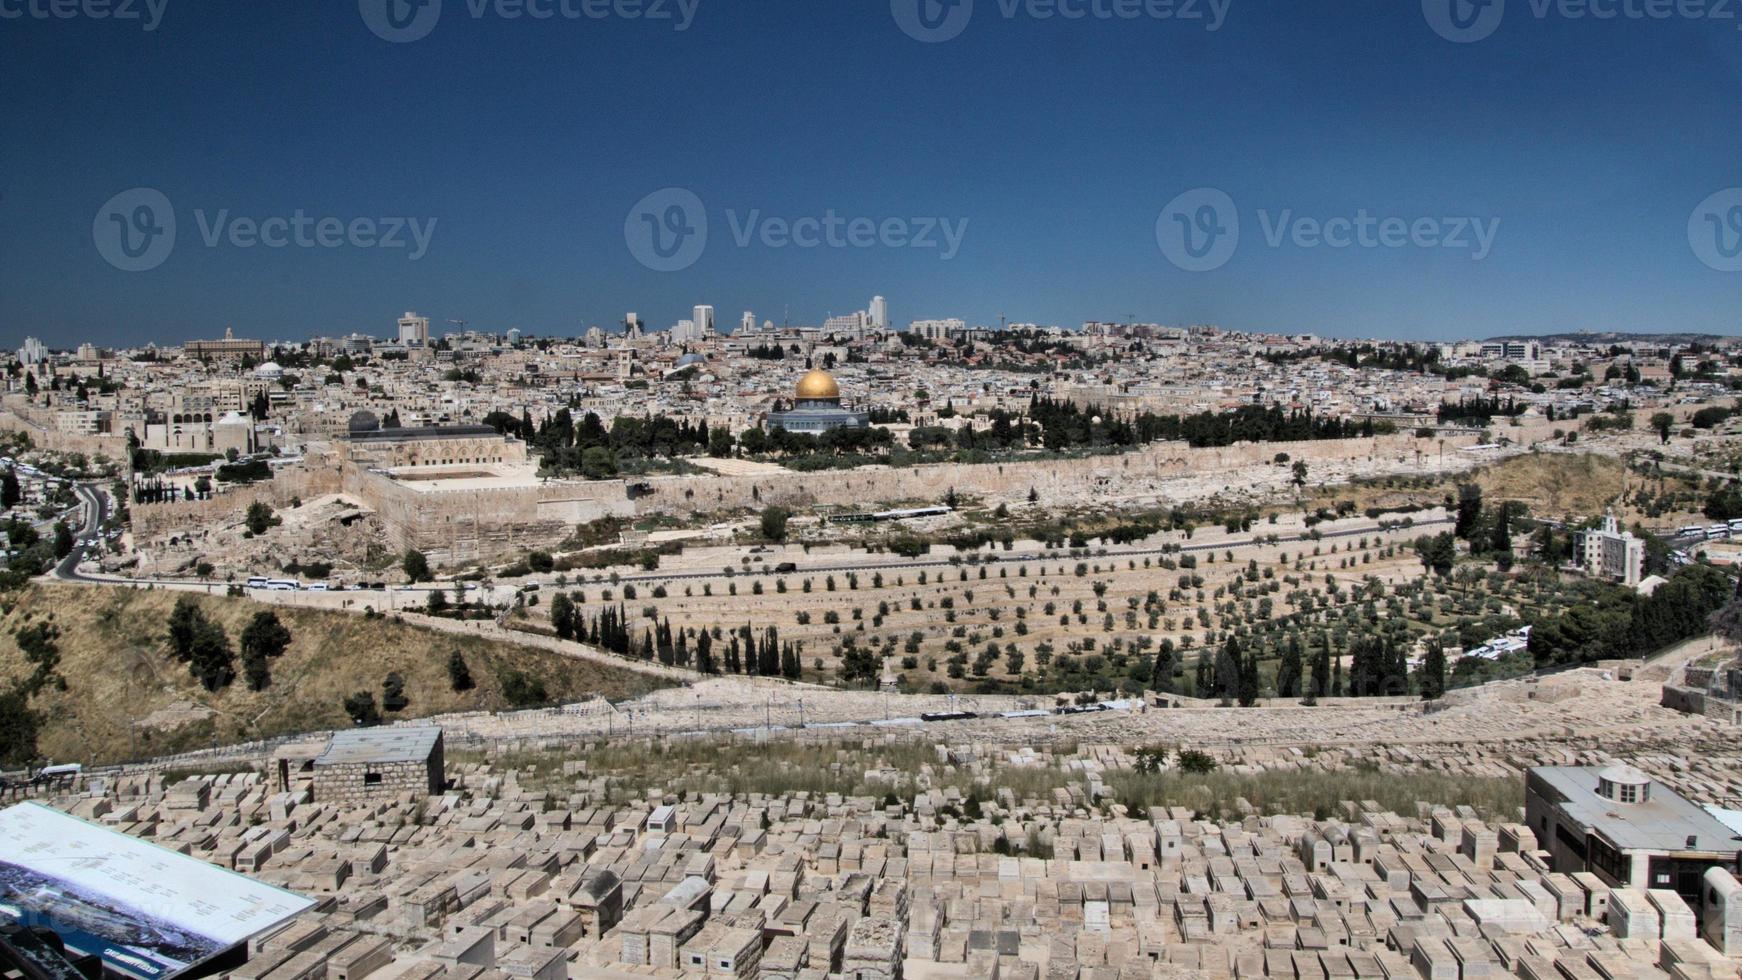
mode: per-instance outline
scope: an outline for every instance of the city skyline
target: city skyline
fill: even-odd
[[[351,7],[299,10],[173,5],[150,30],[118,20],[11,19],[0,76],[19,106],[1,161],[0,341],[117,342],[236,330],[269,337],[349,331],[405,306],[552,335],[615,322],[623,308],[669,323],[704,295],[720,310],[792,308],[792,322],[820,322],[869,281],[900,297],[894,321],[938,315],[1070,324],[1092,319],[1215,324],[1242,331],[1429,340],[1579,330],[1738,332],[1734,166],[1742,136],[1712,122],[1739,67],[1729,25],[1683,18],[1607,21],[1517,10],[1490,36],[1459,44],[1414,3],[1329,9],[1223,7],[1217,27],[1175,19],[1039,18],[1033,4],[988,4],[957,37],[918,37],[886,5],[713,7],[665,5],[674,20],[507,17],[495,4],[454,4],[427,37],[386,39]],[[103,256],[104,239],[138,214],[138,190],[156,194],[177,225],[173,249],[143,272]],[[706,248],[668,260],[637,255],[639,228],[688,247],[705,219]],[[727,49],[752,71],[673,69]],[[767,73],[783,76],[782,98],[768,99]],[[163,226],[125,224],[136,237]]]

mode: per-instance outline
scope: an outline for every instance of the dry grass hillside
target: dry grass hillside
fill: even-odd
[[[1455,499],[1457,484],[1473,482],[1481,486],[1486,499],[1519,501],[1528,505],[1533,515],[1551,518],[1597,516],[1623,493],[1627,474],[1620,459],[1593,453],[1571,454],[1543,453],[1515,457],[1455,477],[1429,480],[1395,477],[1357,484],[1325,488],[1314,497],[1311,506],[1331,506],[1340,501],[1355,501],[1358,511],[1372,507],[1431,506]],[[1631,512],[1623,512],[1624,519],[1632,517]]]
[[[0,684],[23,676],[28,668],[14,637],[19,629],[50,618],[57,627],[64,692],[51,685],[31,702],[43,719],[37,747],[46,759],[95,763],[158,755],[256,738],[349,726],[342,701],[353,692],[370,691],[380,703],[383,680],[390,671],[403,675],[409,706],[389,719],[515,707],[503,696],[502,676],[514,669],[542,683],[551,701],[577,701],[592,696],[629,697],[663,685],[655,678],[513,644],[436,632],[383,618],[272,606],[294,637],[288,651],[271,665],[272,683],[264,692],[251,692],[240,678],[216,695],[206,692],[166,647],[166,624],[177,599],[186,593],[39,584],[0,607]],[[270,608],[246,599],[205,596],[197,597],[206,614],[224,627],[239,655],[241,631],[257,612]],[[463,693],[452,690],[447,665],[455,649],[461,651],[476,687]]]

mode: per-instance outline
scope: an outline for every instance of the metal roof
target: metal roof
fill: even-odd
[[[363,764],[382,764],[427,761],[442,733],[442,728],[424,725],[399,728],[374,728],[336,732],[324,751],[314,761],[315,766]]]
[[[1596,793],[1600,770],[1596,767],[1541,767],[1530,770],[1560,796],[1560,807],[1572,820],[1606,838],[1620,850],[1639,850],[1672,853],[1693,851],[1732,854],[1742,851],[1742,837],[1696,805],[1659,782],[1653,781],[1647,802],[1627,804],[1607,799]]]

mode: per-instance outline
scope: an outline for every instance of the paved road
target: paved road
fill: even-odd
[[[75,543],[72,552],[56,566],[52,573],[56,579],[94,583],[100,580],[86,578],[78,572],[78,567],[85,559],[89,551],[94,548],[100,554],[103,544],[101,536],[102,528],[109,516],[109,497],[96,484],[74,484],[75,494],[80,498],[83,521],[80,527],[75,530]]]

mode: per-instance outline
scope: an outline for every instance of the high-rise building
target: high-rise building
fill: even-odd
[[[692,319],[693,329],[693,335],[696,340],[703,340],[712,339],[715,334],[715,311],[711,305],[698,305],[694,307]]]
[[[757,325],[753,311],[745,311],[742,315],[739,328],[739,332],[744,333],[755,333],[757,329]]]
[[[429,318],[420,316],[412,311],[407,311],[398,322],[398,339],[401,344],[408,346],[428,346],[430,341]]]
[[[27,366],[33,366],[46,360],[48,356],[48,349],[37,337],[27,337],[18,354],[20,361]]]
[[[874,296],[871,301],[869,313],[872,326],[875,330],[886,331],[889,327],[889,322],[887,300],[881,296]]]

